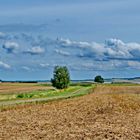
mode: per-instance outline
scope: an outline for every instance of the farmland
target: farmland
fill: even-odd
[[[140,86],[138,85],[103,85],[92,86],[94,90],[90,90],[90,94],[85,95],[80,97],[73,98],[60,100],[56,100],[52,102],[46,102],[44,101],[27,104],[16,105],[8,108],[2,109],[0,113],[0,125],[1,129],[0,134],[0,139],[4,140],[19,139],[51,139],[60,140],[64,139],[73,140],[88,140],[92,139],[97,140],[108,139],[125,140],[123,139],[132,140],[140,140]],[[74,86],[66,91],[61,91],[62,95],[69,94],[71,97],[71,93],[79,91],[81,93],[82,90],[88,89],[88,86],[79,87]],[[58,91],[59,97],[61,97],[61,95]],[[57,95],[54,93],[54,97]],[[43,91],[44,89],[42,85]]]
[[[89,83],[85,83],[81,84],[82,83],[76,84],[70,84],[72,85],[68,88],[63,90],[58,90],[54,88],[49,84],[37,84],[19,83],[2,83],[0,87],[0,108],[4,105],[12,105],[22,103],[38,102],[42,101],[48,101],[53,100],[66,98],[83,95],[89,93],[91,89],[92,90],[94,86],[93,85]]]
[[[16,94],[23,93],[32,91],[41,90],[46,90],[52,88],[52,87],[42,85],[44,84],[29,83],[0,83],[0,95],[9,94],[13,94],[18,93]]]

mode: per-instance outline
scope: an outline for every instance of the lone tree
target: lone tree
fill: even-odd
[[[66,66],[56,66],[54,69],[53,75],[53,79],[51,79],[52,85],[58,89],[63,89],[68,87],[70,82],[70,77],[69,72]]]
[[[104,83],[104,79],[99,75],[95,77],[94,81],[98,83]]]

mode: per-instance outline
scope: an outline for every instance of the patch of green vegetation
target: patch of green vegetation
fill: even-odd
[[[43,91],[45,90],[41,91],[43,90],[35,91],[27,93],[11,94],[4,95],[0,95],[0,101],[13,100],[23,99],[38,98],[51,97],[58,96],[62,96],[68,94],[70,94],[74,92],[83,88],[85,87],[83,86],[70,86],[69,88],[61,90],[54,89],[50,89],[46,91],[47,90]]]
[[[19,94],[15,97],[18,98],[31,98],[35,95],[33,94]]]
[[[48,89],[50,90],[39,90],[31,92],[19,93],[12,93],[0,95],[0,101],[16,100],[17,99],[24,99],[25,97],[25,99],[29,98],[33,98],[33,96],[37,94],[41,94],[42,92],[53,91],[51,90],[55,91],[52,89]]]
[[[47,97],[62,96],[70,93],[70,94],[74,92],[75,91],[79,90],[83,87],[79,86],[73,86],[66,89],[60,90],[49,91],[47,92],[42,92],[38,94],[34,94],[34,98],[38,98]]]

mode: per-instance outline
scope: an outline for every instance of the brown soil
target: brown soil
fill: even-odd
[[[65,100],[60,101],[56,101],[44,104],[24,105],[16,106],[15,108],[6,110],[0,112],[0,129],[1,127],[0,136],[1,140],[36,140],[40,139],[47,140],[64,140],[62,139],[71,140],[132,140],[140,140],[140,94],[135,94],[135,88],[137,91],[137,87],[133,88],[134,87],[106,86],[99,86],[95,89],[95,93],[81,97]],[[113,94],[112,91],[116,93],[117,94]],[[126,94],[131,92],[131,94]],[[125,94],[120,94],[124,92]]]

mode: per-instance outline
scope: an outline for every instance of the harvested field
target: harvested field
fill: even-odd
[[[39,90],[43,90],[52,89],[52,87],[46,86],[40,84],[39,86],[39,84],[29,83],[0,83],[0,94],[8,94],[23,93],[33,91]]]
[[[111,85],[98,85],[98,88],[95,89],[94,93],[99,93],[97,94],[101,93],[104,94],[102,93],[109,94],[140,94],[140,85],[132,85],[130,84],[129,86],[125,85],[125,87],[122,83],[122,85],[113,85],[109,84]]]
[[[140,140],[140,95],[138,91],[139,87],[127,86],[97,86],[93,94],[83,96],[77,98],[59,101],[56,101],[44,104],[20,105],[15,107],[15,108],[4,110],[0,112],[0,129],[1,127],[0,136],[0,140],[16,140],[14,139],[23,140],[37,139],[52,140],[61,140],[65,139],[70,140],[104,140],[102,139],[111,140]]]

